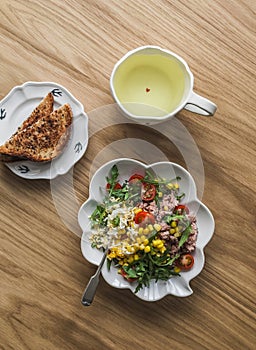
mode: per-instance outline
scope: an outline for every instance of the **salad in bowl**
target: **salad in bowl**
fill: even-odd
[[[160,299],[168,294],[179,296],[187,296],[193,292],[188,282],[202,270],[204,263],[204,256],[203,249],[213,234],[214,228],[214,222],[211,212],[197,199],[195,184],[190,174],[183,168],[176,164],[168,162],[160,162],[147,166],[137,161],[129,159],[117,159],[106,164],[97,171],[92,179],[90,187],[90,197],[81,207],[78,215],[79,223],[83,231],[81,246],[83,254],[88,261],[98,265],[105,250],[107,250],[107,259],[102,271],[102,275],[108,283],[117,288],[128,288],[137,296],[144,300],[153,301]]]

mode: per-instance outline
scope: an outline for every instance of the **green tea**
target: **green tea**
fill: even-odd
[[[114,86],[118,99],[124,106],[127,111],[135,115],[142,116],[162,116],[170,113],[178,107],[184,94],[185,84],[185,75],[184,70],[180,63],[174,58],[158,54],[144,55],[146,54],[136,54],[127,58],[117,69],[114,81]]]

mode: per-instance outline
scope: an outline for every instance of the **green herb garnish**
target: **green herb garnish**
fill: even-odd
[[[187,240],[192,231],[192,229],[191,224],[183,231],[179,241],[179,247],[181,247]]]

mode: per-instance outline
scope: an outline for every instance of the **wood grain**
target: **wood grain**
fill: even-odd
[[[255,153],[256,27],[255,15],[256,3],[250,0],[213,0],[178,1],[156,0],[63,1],[1,0],[0,43],[1,99],[15,86],[28,81],[52,81],[64,85],[84,106],[89,116],[90,142],[86,153],[72,172],[51,182],[44,180],[25,180],[14,175],[3,163],[0,167],[1,190],[0,329],[0,348],[5,350],[98,349],[161,349],[229,350],[254,349],[256,344],[255,309]],[[205,250],[206,262],[204,270],[191,284],[194,294],[185,299],[168,296],[158,302],[152,303],[143,302],[126,290],[114,289],[101,280],[93,306],[85,310],[79,302],[85,285],[95,268],[82,257],[80,250],[80,231],[76,217],[78,208],[88,196],[88,184],[93,171],[106,160],[124,155],[115,146],[115,142],[133,138],[151,143],[161,152],[161,156],[185,166],[186,162],[172,141],[150,128],[126,123],[115,125],[115,116],[108,123],[104,117],[104,107],[113,103],[109,88],[109,79],[114,63],[132,48],[148,44],[154,44],[174,51],[187,61],[195,77],[195,91],[214,101],[219,106],[216,115],[210,119],[194,115],[183,110],[177,117],[194,139],[203,160],[205,175],[203,202],[212,210],[216,223],[215,234]],[[130,151],[136,159],[136,149]],[[103,112],[99,118],[100,107]]]

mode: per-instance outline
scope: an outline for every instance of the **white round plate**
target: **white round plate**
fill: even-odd
[[[20,86],[14,87],[4,99],[0,103],[0,144],[3,144],[17,129],[46,95],[51,91],[54,97],[54,109],[58,108],[65,103],[69,103],[73,112],[73,119],[71,135],[69,141],[62,154],[51,162],[44,163],[27,161],[21,161],[5,164],[12,172],[21,177],[28,179],[52,179],[59,175],[67,173],[78,160],[82,157],[86,150],[88,142],[88,118],[84,111],[83,105],[65,88],[58,84],[51,82],[27,82]]]
[[[185,197],[183,201],[189,208],[191,212],[196,213],[198,229],[198,235],[194,257],[195,261],[194,265],[190,270],[180,273],[181,277],[177,276],[171,278],[167,281],[159,281],[156,283],[152,281],[149,288],[144,288],[134,295],[146,301],[155,301],[160,299],[169,294],[180,297],[190,296],[193,292],[189,284],[191,280],[199,274],[203,268],[205,259],[203,249],[211,238],[214,232],[214,219],[209,209],[197,198],[195,182],[189,172],[182,167],[174,163],[168,162],[160,162],[149,165],[130,159],[123,158],[110,161],[97,170],[93,177],[90,184],[90,194],[88,199],[81,207],[78,214],[78,220],[83,233],[81,240],[81,249],[84,257],[93,264],[98,265],[102,257],[103,253],[96,249],[91,247],[88,237],[90,234],[90,222],[89,217],[95,208],[97,204],[102,202],[104,195],[102,190],[106,185],[106,176],[110,176],[110,170],[115,163],[119,171],[119,179],[121,183],[135,173],[144,174],[146,169],[149,169],[162,178],[174,178],[179,175],[182,178],[179,182],[181,193],[185,192]],[[107,264],[105,263],[102,270],[102,274],[104,278],[111,286],[122,289],[126,288],[134,292],[137,282],[131,283],[127,281],[118,273],[116,268],[111,266],[110,270],[107,269]]]

